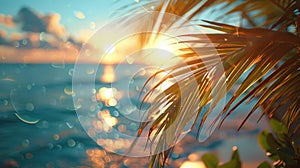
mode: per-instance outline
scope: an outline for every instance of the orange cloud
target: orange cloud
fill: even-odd
[[[82,30],[80,30],[79,35],[81,37],[79,37],[81,41],[85,43],[86,42],[87,42],[90,37],[91,37],[94,32],[94,31],[86,29]]]
[[[14,33],[16,32],[10,34],[10,40],[15,41],[19,40],[24,38],[24,35],[20,33]]]
[[[0,24],[2,24],[8,27],[14,27],[16,25],[14,21],[13,22],[13,17],[9,15],[6,15],[0,14]]]
[[[0,37],[6,37],[7,35],[7,34],[4,30],[0,30]]]
[[[61,18],[59,14],[55,13],[53,14],[42,16],[42,19],[45,23],[47,28],[47,32],[58,36],[61,37],[66,34],[66,31],[63,25],[60,24],[60,18]]]

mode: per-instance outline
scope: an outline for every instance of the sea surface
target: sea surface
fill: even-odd
[[[125,157],[107,151],[97,144],[89,135],[87,127],[79,122],[78,116],[76,110],[80,108],[78,103],[74,103],[73,98],[75,93],[72,89],[72,80],[75,74],[74,69],[76,69],[73,64],[5,64],[1,63],[0,69],[0,167],[20,167],[24,168],[49,167],[141,167],[146,167],[149,160],[148,157],[137,158]],[[250,167],[265,158],[256,141],[257,134],[266,126],[256,127],[256,123],[250,121],[248,127],[237,134],[233,126],[229,124],[225,125],[224,129],[217,130],[215,135],[210,138],[208,142],[202,143],[198,143],[194,137],[195,133],[191,133],[184,138],[175,149],[167,167],[180,167],[186,160],[195,161],[195,156],[198,161],[201,154],[208,152],[212,152],[216,154],[223,160],[229,160],[232,146],[238,146],[242,159],[245,163],[245,167]],[[90,83],[85,83],[87,77],[92,76],[94,80],[94,95],[100,94],[97,99],[98,107],[90,107],[88,113],[97,113],[98,110],[108,110],[111,118],[118,120],[123,109],[127,113],[134,113],[137,109],[131,106],[126,109],[122,103],[126,97],[122,93],[122,89],[133,90],[131,102],[139,105],[140,100],[136,99],[139,86],[140,88],[147,78],[140,78],[139,74],[134,74],[131,72],[140,67],[131,67],[120,65],[114,67],[117,73],[108,75],[108,78],[113,78],[113,83],[107,83],[103,82],[103,78],[105,66],[100,64],[96,69],[92,66],[88,64],[81,64],[83,73],[77,73],[82,75],[81,87],[83,91],[90,89]],[[138,128],[138,123],[122,123],[132,133],[136,132]],[[104,94],[107,92],[121,93],[118,98],[114,99]],[[129,83],[131,78],[135,79],[135,84]],[[250,108],[246,106],[239,109],[242,111]],[[115,88],[115,90],[106,90],[109,88]]]

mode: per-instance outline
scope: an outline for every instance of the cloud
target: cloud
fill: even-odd
[[[79,35],[80,38],[83,43],[87,42],[90,37],[91,37],[94,32],[94,31],[87,29],[82,29],[84,30],[80,30]]]
[[[24,38],[24,35],[20,33],[16,33],[14,32],[10,34],[10,40],[15,41],[20,40]]]
[[[7,34],[4,30],[0,30],[0,45],[4,45],[2,44],[6,45],[4,44],[9,44],[6,39]]]
[[[0,24],[2,24],[8,27],[14,27],[16,25],[14,21],[13,22],[13,17],[9,15],[6,15],[0,14]]]
[[[16,22],[21,24],[21,28],[23,31],[32,32],[46,32],[47,28],[46,29],[46,25],[40,17],[34,11],[29,8],[25,7],[24,7],[20,9],[15,20]]]
[[[60,24],[60,15],[56,13],[54,13],[52,14],[46,15],[42,17],[42,19],[46,25],[47,32],[55,35],[61,37],[65,35],[66,33],[66,31],[63,25]]]
[[[24,7],[19,10],[19,11],[16,18],[15,17],[15,22],[21,24],[21,28],[23,31],[32,32],[46,32],[54,35],[58,37],[61,37],[66,34],[66,32],[64,26],[60,24],[60,15],[56,13],[44,15],[36,13],[36,12],[29,8],[25,7]]]
[[[0,37],[4,38],[8,35],[7,34],[4,30],[0,30]]]

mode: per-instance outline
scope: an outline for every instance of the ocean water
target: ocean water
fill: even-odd
[[[41,167],[146,167],[149,157],[137,158],[124,157],[110,153],[97,144],[89,135],[87,128],[80,123],[76,112],[77,106],[73,101],[72,80],[74,73],[74,64],[0,64],[0,166],[1,167],[20,167],[24,168]],[[185,150],[175,153],[171,160],[169,167],[179,167],[186,160],[188,160],[188,155],[192,153],[201,153],[209,151],[213,151],[218,154],[223,159],[228,159],[232,145],[240,145],[242,150],[247,150],[246,155],[242,154],[242,158],[247,162],[255,162],[263,157],[263,153],[257,155],[258,145],[256,142],[256,136],[259,130],[255,128],[247,132],[247,134],[239,137],[231,134],[225,134],[235,138],[224,139],[225,132],[217,131],[223,138],[212,138],[209,143],[200,144],[194,140],[190,141],[190,134],[188,140],[184,139],[179,146]],[[94,92],[100,94],[101,88],[106,89],[113,86],[119,91],[123,88],[135,91],[133,94],[137,93],[138,89],[146,79],[135,75],[127,66],[118,65],[116,80],[112,83],[108,83],[100,82],[104,72],[104,66],[100,65],[95,69],[90,69],[91,65],[86,65],[82,64],[85,70],[81,78],[82,90],[88,89],[89,85],[86,81],[86,77],[90,75],[95,78],[95,88]],[[122,105],[123,98],[121,97],[117,100],[107,99],[107,103],[99,101],[100,110],[108,110],[113,118],[118,118],[120,115],[120,109],[117,114],[115,108],[127,110],[119,106],[113,107],[117,103]],[[124,124],[133,135],[137,130],[138,123],[133,123]],[[137,95],[132,95],[131,103],[137,105],[141,102],[137,99],[133,98]],[[97,112],[97,108],[90,106],[90,113]],[[133,85],[128,83],[133,77],[137,83]],[[140,67],[130,67],[134,70]],[[250,150],[248,144],[251,144]]]
[[[0,64],[0,122],[1,126],[0,133],[0,167],[77,167],[81,166],[98,167],[102,167],[121,163],[120,167],[125,166],[116,156],[112,162],[112,157],[100,147],[89,137],[79,121],[76,112],[76,108],[73,102],[72,82],[72,78],[74,74],[74,64]],[[91,65],[79,65],[85,67],[85,71],[81,82],[85,84],[85,81],[87,76],[95,76],[95,92],[102,88],[108,88],[116,85],[120,86],[123,82],[124,74],[118,73],[119,80],[111,84],[100,82],[103,71],[103,66],[98,66],[97,69],[90,69]],[[98,102],[102,109],[112,110],[112,107],[106,107],[104,103]],[[85,85],[81,88],[85,90]],[[90,159],[94,157],[93,161]]]
[[[56,65],[48,64],[40,65],[18,64],[0,64],[1,71],[0,100],[1,105],[0,112],[0,121],[1,125],[0,134],[1,139],[0,148],[0,160],[2,166],[38,167],[45,167],[50,166],[57,167],[61,164],[69,163],[73,166],[80,165],[80,161],[84,159],[85,155],[85,150],[88,146],[95,147],[95,144],[89,140],[79,123],[73,107],[72,97],[65,94],[64,89],[71,89],[72,81],[72,65]],[[35,124],[26,123],[29,121],[35,121],[39,121]],[[22,121],[21,119],[28,121],[26,122]],[[21,118],[19,119],[16,114]]]

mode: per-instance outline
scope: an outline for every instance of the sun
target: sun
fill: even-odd
[[[113,63],[117,62],[117,63],[140,64],[148,64],[156,66],[168,65],[173,64],[176,59],[177,63],[180,57],[177,57],[180,53],[178,40],[167,35],[161,34],[150,33],[148,34],[135,34],[127,37],[115,43],[109,44],[103,44],[103,56],[102,61]],[[147,36],[151,39],[153,36],[152,40],[147,41],[147,44],[142,44],[141,40],[141,36]]]
[[[171,40],[167,40],[166,37],[162,36],[159,36],[157,40],[155,42],[153,46],[155,48],[164,50],[168,52],[175,52],[176,50],[175,46],[171,44],[172,41]]]
[[[179,44],[177,39],[166,35],[160,34],[148,42],[148,44],[143,47],[144,53],[142,56],[146,62],[153,65],[164,66],[169,66],[173,65],[179,61],[180,61],[179,54],[180,56]],[[151,39],[151,35],[150,34],[150,39]]]

